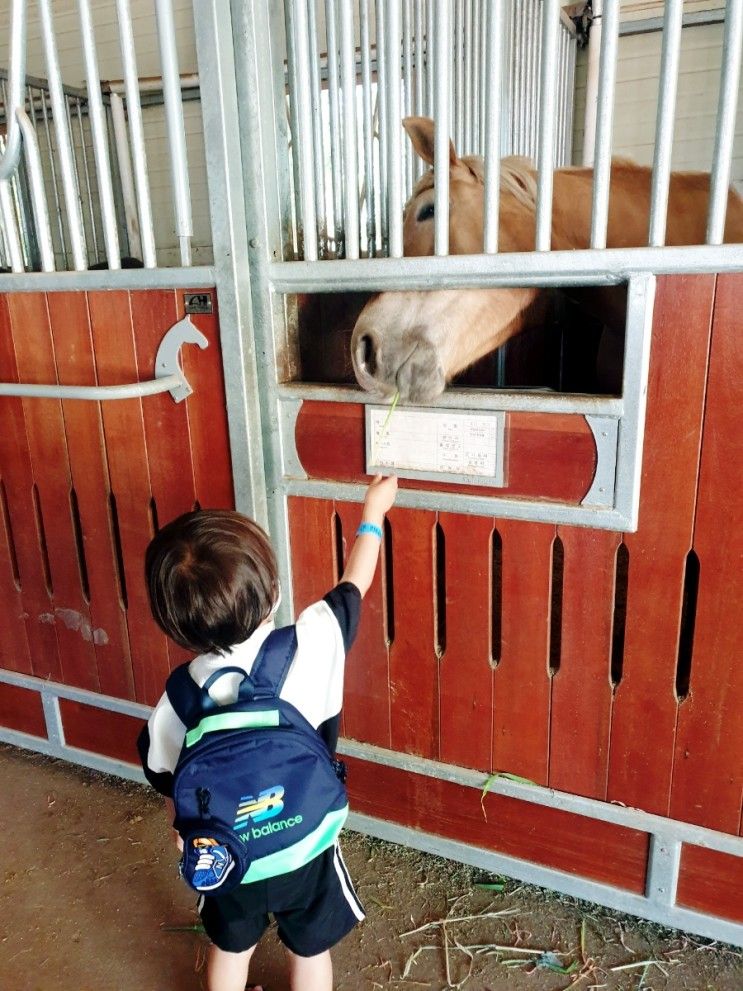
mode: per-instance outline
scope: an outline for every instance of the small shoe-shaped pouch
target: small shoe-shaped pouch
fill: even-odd
[[[185,882],[197,892],[212,895],[226,893],[239,885],[250,865],[246,847],[232,831],[209,820],[200,819],[176,824],[178,831],[183,839],[183,853],[180,866],[180,873]]]

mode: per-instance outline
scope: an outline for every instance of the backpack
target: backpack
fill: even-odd
[[[271,632],[259,651],[249,675],[240,667],[226,666],[214,672],[200,688],[190,676],[187,662],[171,672],[166,685],[166,696],[187,730],[174,773],[175,828],[184,840],[180,874],[190,887],[202,893],[223,894],[241,884],[272,877],[300,868],[335,842],[348,814],[344,764],[334,760],[320,735],[294,706],[278,697],[298,645],[294,625]],[[209,687],[227,672],[243,675],[236,702],[220,707],[208,694]]]

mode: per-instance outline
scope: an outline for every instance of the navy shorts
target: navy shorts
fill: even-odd
[[[357,897],[337,844],[297,870],[274,878],[243,885],[226,894],[215,896],[204,896],[199,900],[198,909],[207,935],[218,948],[230,952],[244,952],[256,944],[269,924],[269,912],[276,919],[279,937],[285,946],[297,955],[307,957],[316,955],[334,946],[364,918],[364,911]]]

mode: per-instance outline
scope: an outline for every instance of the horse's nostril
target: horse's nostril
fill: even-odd
[[[376,375],[376,370],[377,364],[374,343],[372,338],[369,334],[365,334],[360,338],[357,350],[357,358],[362,369],[372,376]]]

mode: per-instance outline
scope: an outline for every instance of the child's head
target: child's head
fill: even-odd
[[[182,515],[162,528],[148,546],[145,561],[145,574],[152,613],[160,628],[178,644],[197,653],[222,652],[248,638],[256,628],[270,616],[279,597],[279,586],[275,554],[264,531],[252,520],[236,512],[227,510],[201,510]]]

